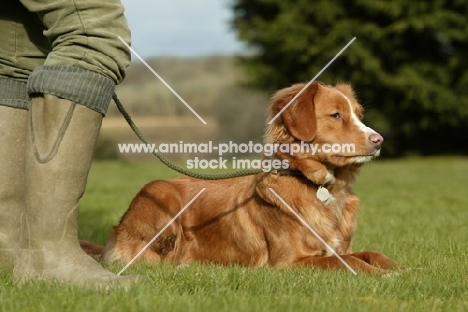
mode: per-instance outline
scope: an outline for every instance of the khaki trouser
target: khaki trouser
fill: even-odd
[[[81,101],[82,93],[87,91],[89,86],[96,85],[95,81],[83,81],[79,76],[87,70],[110,80],[104,84],[107,88],[104,101],[110,101],[109,92],[110,84],[118,84],[123,80],[125,69],[130,64],[130,55],[128,50],[118,37],[130,42],[130,32],[123,14],[124,9],[119,0],[88,0],[84,1],[68,0],[4,0],[1,5],[0,20],[0,104],[21,108],[27,108],[28,92],[50,93],[87,105]],[[29,84],[27,92],[21,83],[27,83],[33,72],[42,66],[39,77],[43,84],[44,78],[50,86],[65,80],[73,82],[59,86],[68,90],[54,90],[58,87],[41,86]],[[107,107],[91,108],[95,110],[106,111]]]

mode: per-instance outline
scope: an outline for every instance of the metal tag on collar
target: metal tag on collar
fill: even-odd
[[[318,190],[317,188],[316,196],[318,199],[326,204],[328,204],[331,200],[331,196],[329,192],[325,187],[321,186],[319,186]]]

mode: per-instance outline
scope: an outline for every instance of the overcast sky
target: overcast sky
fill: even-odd
[[[236,41],[234,32],[230,29],[229,22],[232,13],[228,5],[230,0],[121,0],[126,8],[126,14],[132,33],[132,47],[141,57],[160,56],[201,56],[217,54],[230,55],[242,50],[242,45]]]

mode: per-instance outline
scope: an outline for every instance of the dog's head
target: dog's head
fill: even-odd
[[[310,156],[317,158],[323,163],[327,163],[339,167],[351,164],[361,164],[371,160],[379,155],[383,140],[382,136],[362,123],[363,109],[356,99],[352,89],[349,85],[341,84],[329,86],[314,82],[303,91],[267,128],[265,139],[265,143],[297,143],[301,142],[313,144],[316,149],[315,154]],[[270,116],[268,120],[271,120],[304,88],[305,84],[297,84],[279,91],[273,96]]]

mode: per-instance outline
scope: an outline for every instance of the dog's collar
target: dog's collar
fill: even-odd
[[[331,201],[332,197],[327,188],[327,186],[331,183],[327,182],[323,184],[318,184],[310,180],[299,170],[292,169],[288,168],[289,169],[275,169],[269,172],[275,175],[286,176],[292,176],[301,177],[314,184],[318,187],[317,188],[316,196],[319,200],[328,205]],[[333,171],[330,173],[333,174]]]
[[[291,176],[302,177],[306,179],[307,179],[305,175],[299,170],[287,168],[288,169],[274,169],[271,171],[269,172],[275,175],[286,176]]]
[[[330,182],[325,182],[327,183],[321,184],[315,183],[315,182],[308,179],[300,170],[287,168],[288,169],[273,169],[270,173],[275,175],[286,176],[291,176],[302,177],[312,183],[318,186],[323,187],[328,187],[330,184]],[[333,175],[335,171],[329,170],[330,174]]]

